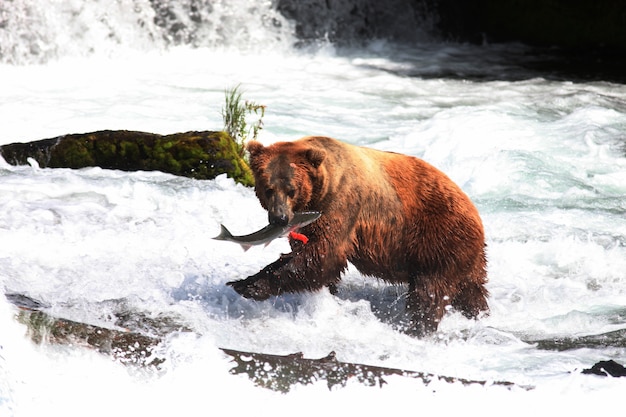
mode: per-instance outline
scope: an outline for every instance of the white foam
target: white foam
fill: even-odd
[[[167,360],[163,375],[136,375],[108,359],[80,348],[35,347],[23,338],[23,328],[12,320],[13,308],[0,301],[2,326],[0,369],[9,379],[0,385],[0,406],[23,415],[83,412],[98,403],[102,413],[120,411],[130,401],[150,411],[207,409],[206,397],[223,398],[236,391],[247,398],[242,408],[275,410],[277,406],[327,403],[329,409],[350,400],[358,410],[406,406],[406,395],[419,395],[421,403],[434,406],[455,396],[454,406],[480,403],[487,413],[500,411],[499,400],[527,409],[536,401],[558,395],[577,405],[583,393],[598,397],[621,391],[620,381],[583,376],[575,372],[606,356],[624,362],[623,348],[583,349],[565,353],[540,350],[522,340],[597,333],[624,328],[626,236],[623,199],[625,159],[619,148],[626,114],[616,97],[625,92],[623,86],[571,84],[541,80],[478,83],[405,77],[334,54],[241,54],[227,51],[177,49],[166,53],[148,53],[123,61],[113,59],[67,60],[38,67],[0,67],[0,75],[11,88],[0,90],[0,123],[4,128],[0,144],[105,128],[128,128],[162,133],[219,128],[224,89],[241,82],[247,98],[269,105],[261,139],[267,143],[308,134],[328,134],[348,141],[420,156],[444,170],[467,191],[480,208],[488,238],[491,315],[474,323],[454,312],[444,319],[440,336],[420,341],[397,331],[400,309],[402,287],[396,290],[349,270],[338,299],[327,293],[292,295],[257,303],[240,297],[223,284],[254,273],[289,248],[284,240],[243,252],[238,245],[212,240],[222,223],[237,232],[253,231],[266,224],[266,217],[253,192],[222,176],[213,181],[196,181],[159,173],[126,173],[92,168],[79,171],[0,165],[0,284],[8,290],[28,294],[51,304],[53,313],[72,319],[103,324],[122,298],[127,308],[181,318],[196,332],[172,336],[160,347]],[[476,379],[506,380],[538,387],[532,392],[440,384],[426,387],[417,382],[392,378],[382,391],[352,384],[330,393],[323,384],[297,388],[288,397],[253,387],[244,377],[228,375],[230,364],[218,346],[282,354],[302,351],[308,357],[322,357],[334,349],[342,360]]]

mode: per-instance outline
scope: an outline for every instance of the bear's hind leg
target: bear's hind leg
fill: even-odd
[[[409,326],[407,333],[420,337],[428,335],[435,332],[445,312],[445,308],[449,303],[448,298],[438,289],[433,285],[426,284],[431,280],[441,278],[423,277],[410,280],[406,308],[410,319]]]
[[[487,302],[488,292],[484,285],[472,282],[463,287],[457,296],[452,300],[452,306],[466,317],[472,319],[476,318],[481,312],[487,312],[489,309]]]

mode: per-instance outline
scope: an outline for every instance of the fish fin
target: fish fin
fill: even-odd
[[[243,248],[244,252],[248,251],[251,247],[253,245],[243,244],[240,243],[241,247]]]
[[[231,233],[229,231],[224,225],[220,224],[221,230],[219,235],[213,238],[213,239],[218,240],[226,240],[233,237]]]

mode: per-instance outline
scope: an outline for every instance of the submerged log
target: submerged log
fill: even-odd
[[[125,171],[154,170],[197,179],[212,179],[224,173],[236,181],[248,186],[253,185],[253,179],[250,169],[241,156],[238,146],[226,132],[196,131],[164,135],[143,132],[120,130],[104,130],[82,134],[72,134],[26,143],[14,143],[0,146],[0,155],[11,165],[26,165],[31,157],[41,168],[80,168],[97,166],[106,169],[116,169]]]
[[[40,344],[45,343],[87,347],[95,349],[101,353],[109,355],[121,363],[129,365],[150,366],[158,367],[165,360],[155,356],[153,351],[160,342],[160,338],[148,336],[134,332],[108,328],[52,317],[40,311],[33,311],[23,310],[18,313],[18,321],[27,326],[29,337],[36,343]]]
[[[78,322],[53,316],[45,312],[48,306],[23,294],[5,294],[6,298],[20,309],[16,319],[26,326],[28,336],[36,343],[58,344],[84,347],[94,349],[103,354],[109,355],[122,364],[158,368],[166,360],[158,355],[158,348],[165,337],[179,331],[188,332],[193,331],[173,317],[152,318],[140,312],[132,312],[125,309],[115,313],[110,327],[106,327]],[[230,370],[230,374],[246,374],[255,385],[284,393],[289,392],[294,385],[307,385],[319,381],[326,381],[328,388],[345,386],[352,379],[364,385],[381,387],[386,384],[385,377],[396,376],[415,379],[427,385],[434,381],[467,385],[497,385],[509,388],[516,387],[514,383],[501,381],[483,381],[443,376],[427,373],[337,361],[334,351],[322,359],[307,359],[300,353],[285,356],[220,348],[223,352],[233,358],[236,365]]]
[[[443,376],[427,373],[337,361],[334,351],[321,359],[307,359],[300,353],[283,356],[221,348],[223,352],[232,357],[237,366],[230,370],[231,375],[246,374],[255,385],[287,394],[294,385],[308,385],[318,381],[326,381],[328,388],[343,387],[352,379],[366,386],[381,387],[388,382],[384,379],[389,376],[398,376],[416,379],[427,385],[434,381],[467,385],[496,385],[508,388],[515,387],[514,383],[501,381],[483,381]],[[29,337],[36,343],[60,344],[86,347],[111,356],[119,362],[125,364],[158,368],[166,360],[156,354],[156,350],[165,335],[161,335],[163,323],[152,320],[148,323],[143,323],[141,327],[149,330],[150,336],[139,331],[121,328],[113,329],[54,317],[38,309],[38,304],[30,300],[9,295],[10,300],[22,306],[17,317],[18,321],[26,325]],[[115,325],[141,321],[137,316],[132,319],[126,317],[116,321]],[[183,325],[179,330],[188,331]],[[171,328],[171,323],[167,322],[166,327]]]
[[[145,314],[123,308],[115,313],[110,327],[82,323],[53,316],[45,312],[48,306],[23,294],[5,294],[6,298],[19,308],[17,319],[26,326],[28,335],[34,342],[88,347],[112,357],[119,362],[128,365],[158,368],[166,360],[158,354],[159,346],[167,336],[179,332],[189,332],[194,331],[174,317],[149,317]],[[415,371],[338,361],[334,352],[325,357],[317,359],[305,359],[301,353],[278,355],[219,348],[233,359],[235,365],[229,373],[247,375],[255,385],[287,394],[295,385],[308,385],[324,380],[329,389],[346,386],[349,381],[355,381],[363,385],[372,387],[385,385],[389,376],[415,379],[427,386],[433,382],[458,383],[463,385],[500,386],[507,389],[518,388],[529,390],[533,387],[519,385],[506,381],[473,380]],[[624,367],[613,361],[601,361],[582,373],[600,375],[625,376]]]
[[[381,387],[387,384],[386,377],[397,376],[415,379],[427,386],[434,381],[449,383],[459,383],[463,385],[500,386],[511,388],[516,386],[513,382],[500,381],[473,380],[398,369],[337,361],[335,352],[331,352],[328,356],[318,359],[305,359],[302,353],[284,355],[275,355],[260,353],[246,352],[222,348],[222,350],[233,358],[237,365],[230,372],[234,374],[247,374],[252,381],[258,386],[284,393],[288,393],[294,385],[308,385],[320,381],[325,381],[329,389],[336,387],[344,387],[351,380],[356,381],[363,385],[373,387]],[[521,387],[525,389],[532,389],[529,387]]]
[[[18,321],[26,326],[28,337],[37,344],[48,344],[78,346],[94,349],[101,353],[112,356],[115,360],[127,365],[150,366],[158,367],[164,360],[154,355],[154,350],[162,340],[159,336],[149,335],[122,328],[106,328],[101,326],[83,323],[61,318],[55,317],[43,311],[47,307],[39,302],[21,294],[6,294],[7,299],[20,308],[16,317]]]

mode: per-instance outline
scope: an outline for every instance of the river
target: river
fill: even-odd
[[[192,130],[220,130],[224,91],[240,84],[245,98],[267,106],[259,139],[265,144],[314,134],[420,157],[446,172],[476,202],[486,229],[489,265],[490,314],[473,322],[452,311],[444,319],[437,334],[420,340],[398,331],[402,288],[390,287],[348,268],[337,297],[326,292],[285,296],[257,302],[241,298],[224,283],[253,274],[289,248],[284,239],[244,252],[237,244],[212,240],[222,223],[238,235],[264,227],[267,218],[252,191],[225,177],[203,182],[156,172],[124,172],[90,168],[79,170],[0,165],[0,288],[42,301],[53,316],[113,328],[113,317],[123,311],[153,318],[172,317],[192,331],[171,333],[158,348],[164,362],[159,371],[134,369],[84,347],[31,343],[12,303],[0,297],[0,414],[9,416],[58,415],[272,414],[348,410],[352,413],[460,412],[475,409],[487,414],[608,410],[623,396],[624,380],[581,374],[599,360],[626,361],[623,337],[603,346],[581,346],[562,351],[541,348],[539,341],[582,338],[626,330],[626,85],[609,81],[572,79],[532,69],[528,62],[539,58],[525,45],[468,45],[427,39],[406,46],[378,40],[347,48],[321,42],[297,47],[293,25],[265,1],[251,12],[251,2],[210,2],[214,23],[193,35],[206,41],[163,44],[156,27],[141,25],[134,12],[149,22],[148,1],[51,2],[47,15],[31,1],[16,1],[2,36],[14,46],[0,65],[0,145],[105,129],[131,129],[164,134]],[[254,386],[245,376],[228,374],[232,363],[219,347],[277,354],[300,352],[312,359],[335,351],[339,360],[471,379],[512,381],[517,387],[429,384],[394,376],[380,389],[353,383],[329,391],[323,381],[282,394]],[[25,23],[39,18],[37,31]]]

